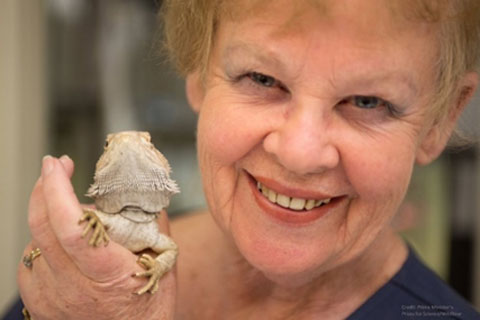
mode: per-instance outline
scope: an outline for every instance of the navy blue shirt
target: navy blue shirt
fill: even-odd
[[[405,263],[396,275],[350,316],[346,320],[413,320],[417,319],[426,320],[448,320],[452,319],[473,320],[480,319],[480,314],[475,311],[471,305],[460,296],[419,260],[411,248]],[[23,319],[21,312],[22,305],[19,299],[15,305],[3,319],[8,320],[18,320]]]
[[[480,314],[465,300],[460,296],[432,271],[428,268],[419,260],[411,248],[407,259],[402,267],[397,274],[351,315],[346,320],[375,320],[379,319],[391,320],[426,319],[439,320],[456,319],[475,320],[480,319]]]

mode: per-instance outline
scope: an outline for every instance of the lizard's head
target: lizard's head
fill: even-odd
[[[129,155],[134,156],[147,157],[152,163],[152,165],[163,166],[169,173],[171,169],[167,160],[155,147],[151,141],[151,137],[148,132],[136,131],[123,131],[121,132],[108,134],[106,140],[105,139],[104,152],[97,163],[96,168],[97,172],[108,166],[110,162],[121,160],[124,161],[124,157]]]
[[[177,185],[169,176],[171,169],[167,160],[152,144],[149,132],[125,131],[108,135],[105,143],[104,152],[97,163],[93,185],[89,189],[87,195],[96,199],[96,204],[102,203],[103,209],[108,211],[119,210],[126,206],[144,206],[148,204],[141,203],[141,197],[148,197],[153,204],[149,204],[149,208],[142,207],[145,211],[156,212],[167,206],[171,195],[179,192]]]

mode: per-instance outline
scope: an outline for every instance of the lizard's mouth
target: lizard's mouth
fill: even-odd
[[[136,206],[126,206],[119,212],[120,216],[132,222],[137,223],[149,223],[156,219],[158,216],[158,212],[153,213],[151,212],[147,212]]]
[[[120,213],[124,211],[128,211],[141,213],[146,214],[152,214],[154,215],[159,213],[157,212],[151,212],[145,211],[142,207],[135,205],[127,205],[123,207],[118,213]]]

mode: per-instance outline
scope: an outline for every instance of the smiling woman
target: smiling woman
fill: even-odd
[[[396,233],[391,224],[405,196],[415,163],[425,165],[434,160],[446,146],[458,117],[478,85],[477,65],[480,22],[469,17],[472,12],[478,15],[480,6],[474,1],[305,0],[251,1],[186,1],[166,0],[164,13],[168,47],[180,72],[186,76],[186,93],[192,109],[198,113],[197,150],[208,210],[172,222],[171,229],[180,251],[177,273],[159,283],[159,297],[135,299],[126,294],[133,284],[125,279],[74,268],[75,264],[90,266],[76,251],[58,258],[73,260],[72,266],[58,273],[76,281],[68,299],[58,295],[54,277],[48,282],[50,269],[42,261],[55,266],[55,256],[51,253],[38,260],[35,277],[20,268],[19,275],[24,301],[33,314],[54,318],[74,310],[85,316],[93,313],[81,301],[106,301],[107,306],[94,310],[105,318],[137,316],[138,305],[151,317],[187,319],[400,319],[410,316],[402,306],[449,306],[449,318],[479,319],[480,315],[421,263],[410,248]],[[68,198],[45,192],[46,210],[38,200],[29,213],[33,217],[47,211],[54,230],[66,210],[54,201],[67,205]],[[45,172],[41,182],[48,191],[58,179],[65,183],[73,164],[63,158],[63,172],[57,160],[57,177]],[[35,305],[34,291],[37,279],[44,279],[50,309]],[[76,246],[75,235],[63,235],[57,242]],[[34,242],[39,228],[31,217]],[[120,257],[120,253],[111,252],[109,257]],[[173,288],[176,275],[177,295]]]
[[[289,309],[295,317],[345,318],[381,288],[386,286],[387,281],[402,273],[413,255],[394,231],[390,224],[405,195],[415,163],[426,164],[434,160],[445,147],[458,115],[478,84],[472,58],[454,56],[456,69],[440,64],[450,52],[438,51],[447,46],[437,40],[442,39],[455,47],[455,34],[444,40],[443,23],[450,25],[455,18],[459,25],[462,5],[452,8],[445,2],[424,2],[425,7],[401,5],[403,15],[398,14],[399,6],[386,1],[278,1],[266,4],[255,1],[245,1],[234,8],[223,2],[216,2],[197,29],[205,31],[197,45],[209,45],[188,57],[199,57],[195,68],[191,69],[181,42],[189,40],[173,36],[168,39],[178,66],[187,77],[187,93],[192,106],[199,114],[198,137],[198,153],[210,214],[251,268],[260,272],[275,292],[294,305],[303,290],[311,289],[303,298],[313,302],[305,310]],[[264,306],[272,307],[272,316],[289,308],[268,294]],[[393,316],[401,317],[398,300],[385,301],[393,306]],[[478,39],[478,25],[472,25],[468,33],[471,39]],[[170,21],[179,21],[177,16],[167,16],[167,33]],[[326,312],[317,310],[325,303],[332,307]],[[470,63],[460,68],[458,60]],[[429,13],[430,19],[419,19]],[[441,98],[448,91],[449,99]],[[472,3],[471,10],[479,8]],[[435,107],[442,101],[442,108]]]
[[[332,5],[328,16],[319,17],[317,12],[305,10],[301,20],[291,32],[277,32],[291,16],[292,8],[287,4],[271,6],[267,16],[260,14],[222,24],[217,33],[204,83],[194,83],[199,78],[189,75],[190,89],[201,92],[190,92],[190,103],[199,114],[198,137],[198,153],[207,199],[211,213],[223,230],[232,234],[235,244],[248,261],[272,280],[297,286],[307,283],[317,276],[356,258],[376,242],[400,245],[395,236],[385,230],[404,196],[417,153],[429,158],[435,155],[423,151],[444,146],[424,145],[423,139],[427,132],[426,102],[432,91],[433,65],[428,63],[434,56],[434,43],[430,28],[405,25],[400,28],[391,22],[386,8],[381,16],[378,8],[358,2],[345,7]],[[291,217],[299,214],[277,205],[258,206],[248,185],[250,179],[260,182],[283,197],[322,200],[332,198],[336,200],[311,212],[323,211],[305,224],[291,226],[290,218],[275,220],[270,217]],[[393,117],[385,104],[366,109],[353,98],[360,96],[384,100],[401,107],[402,117]],[[353,11],[369,13],[383,27],[381,33],[367,31],[362,24],[364,17],[358,17]],[[275,85],[267,86],[246,75],[253,72],[269,77]],[[253,48],[223,59],[236,43]],[[417,91],[397,80],[408,75]],[[234,66],[233,82],[229,74],[229,60]],[[341,28],[333,28],[338,21],[342,21]],[[385,74],[402,75],[388,78]],[[392,257],[402,259],[402,253]],[[271,56],[274,63],[266,62]]]

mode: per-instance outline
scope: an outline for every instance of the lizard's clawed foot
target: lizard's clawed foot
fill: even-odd
[[[84,223],[82,222],[87,222],[87,225],[83,231],[82,238],[88,234],[90,230],[93,230],[93,233],[88,243],[92,246],[99,246],[103,242],[106,246],[110,239],[106,231],[105,227],[100,220],[96,214],[95,210],[84,208],[83,211],[84,213],[80,219],[79,224]]]
[[[147,270],[144,272],[139,272],[132,275],[138,277],[149,277],[148,283],[138,291],[137,290],[136,294],[141,295],[148,291],[153,295],[158,289],[158,282],[163,275],[169,270],[165,267],[157,260],[156,260],[147,254],[142,254],[137,261],[140,265]]]

